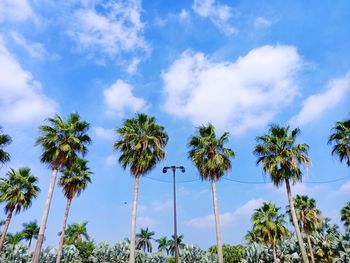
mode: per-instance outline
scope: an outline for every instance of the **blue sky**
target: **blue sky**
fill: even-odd
[[[40,221],[51,173],[39,160],[40,149],[33,146],[38,133],[37,127],[47,117],[57,113],[65,116],[76,111],[91,124],[90,136],[94,139],[87,156],[94,174],[93,182],[81,196],[73,201],[69,222],[88,221],[89,234],[98,242],[103,241],[117,242],[129,236],[133,178],[117,164],[117,154],[111,150],[115,138],[113,130],[121,125],[122,120],[132,116],[137,112],[144,112],[156,117],[158,122],[165,126],[170,138],[167,148],[167,158],[147,177],[169,181],[172,177],[161,173],[162,165],[183,164],[187,170],[185,174],[178,174],[178,180],[187,181],[198,179],[198,174],[187,158],[186,142],[197,126],[211,122],[216,125],[218,133],[228,130],[231,134],[229,145],[237,153],[231,171],[226,178],[254,182],[267,182],[252,153],[256,136],[265,133],[270,122],[301,127],[300,142],[308,142],[313,166],[305,172],[305,182],[325,181],[346,177],[350,169],[331,156],[327,138],[335,122],[349,117],[350,85],[350,1],[229,1],[219,0],[157,1],[134,1],[70,0],[59,4],[49,0],[3,0],[0,5],[0,123],[6,133],[12,135],[13,143],[8,148],[13,160],[0,169],[1,176],[11,167],[29,166],[40,179],[41,192],[31,209],[14,217],[10,227],[11,232],[20,231],[22,223],[35,219]],[[277,189],[268,184],[241,184],[223,179],[218,184],[219,203],[222,222],[223,242],[235,244],[241,242],[250,224],[251,212],[266,200],[272,201],[284,208],[288,204],[284,188]],[[185,235],[185,242],[207,247],[215,242],[211,191],[209,182],[194,181],[178,184],[178,205],[179,231]],[[138,227],[148,227],[156,232],[156,238],[172,234],[171,184],[143,178],[140,185],[138,219]],[[293,189],[295,193],[307,194],[316,199],[324,214],[339,224],[339,211],[350,198],[350,178],[327,184],[298,184]],[[63,218],[65,200],[60,189],[56,187],[46,232],[46,244],[56,245]]]

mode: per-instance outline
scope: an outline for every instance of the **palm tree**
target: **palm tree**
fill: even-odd
[[[12,141],[10,136],[2,133],[2,128],[0,125],[0,164],[2,165],[9,161],[10,161],[10,157],[9,153],[7,153],[4,149],[4,147],[10,144],[11,142]]]
[[[348,202],[345,206],[345,207],[341,209],[341,221],[343,221],[344,225],[347,230],[350,230],[350,202]]]
[[[33,238],[36,239],[38,238],[39,230],[39,228],[37,224],[37,222],[36,220],[28,223],[24,223],[23,226],[24,228],[21,233],[23,234],[23,239],[24,239],[29,242],[28,247],[30,250],[32,240]]]
[[[5,203],[5,214],[7,214],[7,218],[5,222],[4,229],[0,241],[0,254],[3,247],[10,222],[14,211],[17,214],[27,209],[31,206],[33,199],[37,197],[40,190],[37,185],[38,181],[38,178],[32,175],[30,168],[21,168],[17,170],[10,169],[5,178],[0,178],[0,202]]]
[[[131,173],[135,178],[135,183],[133,197],[133,202],[131,226],[130,255],[129,263],[135,263],[136,220],[139,183],[140,176],[144,175],[151,171],[156,165],[157,163],[165,158],[165,153],[164,148],[168,140],[168,136],[165,131],[163,126],[158,125],[154,117],[150,117],[144,114],[137,114],[135,118],[125,120],[122,127],[116,130],[116,133],[120,136],[114,145],[114,149],[120,151],[119,163],[125,170],[129,165]]]
[[[66,209],[65,212],[61,234],[59,245],[58,249],[56,262],[60,263],[61,258],[66,226],[69,212],[72,201],[75,196],[79,196],[87,187],[90,182],[91,184],[91,179],[90,175],[93,174],[87,166],[88,161],[83,159],[77,158],[71,166],[67,168],[62,171],[63,175],[59,180],[59,184],[63,189],[64,194],[67,199]]]
[[[234,158],[235,155],[232,149],[224,147],[224,144],[228,142],[229,132],[224,133],[218,138],[215,133],[215,128],[211,123],[206,126],[198,127],[197,134],[191,137],[188,144],[189,149],[189,157],[192,161],[198,170],[202,180],[210,180],[212,185],[212,189],[214,212],[215,217],[216,233],[218,255],[219,263],[223,263],[223,257],[221,235],[221,229],[219,217],[218,199],[216,189],[216,182],[227,172],[231,169],[231,162],[230,158]]]
[[[257,144],[254,150],[255,155],[258,157],[257,164],[261,164],[263,169],[264,173],[269,174],[274,185],[278,187],[285,183],[294,227],[304,263],[308,263],[309,262],[300,231],[295,211],[291,189],[290,182],[291,179],[293,184],[298,181],[302,181],[302,177],[303,175],[300,166],[308,166],[312,164],[308,156],[308,152],[309,146],[306,144],[295,144],[296,138],[300,133],[300,129],[296,128],[291,131],[289,126],[283,127],[276,125],[271,125],[269,129],[269,133],[259,137],[257,137]]]
[[[168,243],[167,237],[162,237],[156,240],[156,241],[158,244],[158,251],[162,252],[165,251],[167,255],[169,254]]]
[[[55,184],[58,172],[73,163],[78,156],[78,154],[82,154],[84,156],[87,151],[87,144],[91,143],[91,139],[87,134],[89,127],[88,123],[80,120],[80,117],[77,113],[69,114],[67,121],[64,121],[58,114],[53,118],[47,118],[48,125],[44,125],[39,127],[41,135],[37,140],[36,145],[40,145],[43,151],[41,157],[41,162],[48,164],[52,171],[52,175],[41,223],[38,237],[32,261],[32,263],[38,263],[41,249],[43,243],[45,230]]]
[[[152,244],[151,240],[153,239],[152,237],[154,236],[155,232],[149,230],[148,228],[144,229],[141,228],[140,233],[139,233],[136,235],[137,241],[136,249],[142,250],[146,252],[152,253]]]
[[[349,167],[350,165],[350,119],[345,121],[336,123],[332,130],[333,132],[330,137],[328,143],[330,144],[334,144],[332,152],[332,154],[335,154],[339,156],[341,162],[345,161]]]
[[[277,262],[276,249],[277,245],[281,242],[282,238],[288,235],[288,231],[285,226],[286,222],[284,218],[284,214],[279,214],[280,208],[276,207],[273,203],[269,202],[264,202],[261,208],[256,209],[252,216],[253,228],[253,232],[257,233],[258,239],[258,243],[263,243],[271,246],[273,252],[274,262]]]
[[[24,238],[24,237],[23,233],[19,232],[21,233],[17,233],[13,234],[9,233],[6,235],[6,243],[13,246],[13,247],[20,243]]]
[[[88,222],[84,222],[82,223],[75,223],[68,225],[68,226],[65,232],[65,242],[63,242],[69,244],[73,244],[73,245],[78,242],[82,242],[84,237],[85,240],[90,240],[90,238],[87,232],[87,230],[86,226]],[[61,235],[61,232],[58,234]]]
[[[321,212],[320,210],[316,208],[316,203],[315,199],[310,198],[306,196],[297,195],[294,199],[295,210],[299,226],[302,232],[306,234],[311,259],[312,263],[315,263],[314,254],[311,241],[311,236],[316,230],[317,226],[320,222],[320,218]],[[291,215],[289,206],[287,212]],[[291,216],[290,217],[292,222]]]
[[[168,241],[169,252],[173,257],[175,254],[175,249],[176,251],[175,244],[175,237],[173,234],[172,236],[170,236],[173,238]],[[177,247],[178,251],[180,249],[184,249],[185,247],[185,243],[184,245],[183,240],[184,236],[182,235],[178,235],[177,238],[177,243],[178,249]]]

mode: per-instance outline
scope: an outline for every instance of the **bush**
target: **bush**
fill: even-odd
[[[234,246],[235,245],[230,245],[224,244],[223,247],[223,252],[224,262],[227,263],[237,263],[241,262],[244,256],[244,248],[242,245],[238,245]],[[217,246],[215,245],[209,248],[209,252],[214,253],[212,254],[217,254]]]

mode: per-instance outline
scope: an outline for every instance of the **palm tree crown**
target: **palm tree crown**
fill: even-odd
[[[0,125],[0,164],[3,164],[9,161],[10,161],[10,157],[9,153],[7,153],[4,149],[4,147],[10,144],[11,142],[12,141],[10,136],[2,133],[2,128]]]
[[[77,158],[73,164],[62,171],[62,175],[59,180],[58,183],[63,189],[64,194],[67,199],[73,199],[75,195],[80,195],[82,191],[86,189],[89,183],[91,183],[91,179],[90,175],[93,174],[87,166],[88,161],[83,159]]]
[[[289,126],[283,127],[276,125],[270,125],[269,134],[264,135],[256,138],[258,143],[255,148],[254,153],[258,157],[257,164],[262,164],[264,172],[270,174],[273,184],[279,186],[287,180],[291,179],[294,183],[298,181],[302,181],[302,173],[300,167],[302,165],[307,166],[311,165],[311,161],[308,156],[308,152],[309,146],[306,144],[295,144],[296,136],[300,134],[300,129],[296,128],[291,131]]]
[[[66,122],[58,115],[53,118],[48,118],[47,121],[50,125],[44,125],[39,127],[41,134],[36,143],[36,145],[41,145],[43,149],[43,152],[41,156],[41,161],[50,165],[52,169],[62,169],[72,163],[77,157],[77,153],[80,153],[84,156],[87,151],[86,145],[91,143],[91,139],[86,133],[89,128],[89,124],[85,121],[81,121],[80,116],[76,113],[70,114]]]
[[[350,202],[348,202],[345,207],[341,209],[341,221],[343,221],[345,227],[349,230],[350,230]]]
[[[168,246],[168,242],[167,237],[162,237],[156,240],[156,241],[158,244],[158,251],[163,252],[161,251],[165,251],[167,255],[169,253]]]
[[[349,167],[350,165],[350,119],[342,122],[337,122],[335,126],[332,130],[333,132],[330,137],[328,142],[331,144],[334,144],[332,152],[332,154],[335,154],[339,156],[341,162],[345,161]]]
[[[151,242],[155,233],[153,231],[149,231],[149,229],[148,228],[144,229],[141,228],[140,233],[139,233],[136,235],[137,239],[137,243],[136,248],[142,250],[146,252],[146,251],[150,253],[152,252],[152,242]]]
[[[30,168],[21,168],[17,171],[12,169],[7,173],[7,177],[3,178],[0,178],[0,202],[5,202],[5,212],[6,214],[11,211],[15,211],[17,213],[27,209],[31,206],[33,198],[36,198],[40,190],[37,184],[39,179],[31,174]]]
[[[65,234],[66,238],[65,243],[73,244],[77,242],[82,241],[84,237],[87,240],[91,239],[90,238],[87,232],[87,227],[86,229],[87,222],[82,222],[84,223],[75,223],[68,225],[67,230],[66,228]]]
[[[226,172],[231,169],[231,163],[230,158],[233,158],[235,155],[232,149],[223,147],[228,140],[230,134],[227,132],[223,133],[218,139],[215,133],[215,128],[211,123],[207,126],[202,126],[198,128],[198,134],[190,138],[188,145],[190,149],[189,153],[189,157],[193,162],[197,168],[199,172],[202,179],[208,180],[212,180],[217,181]]]
[[[164,159],[165,155],[164,148],[168,140],[168,136],[164,129],[164,127],[157,124],[154,117],[150,117],[145,114],[138,114],[135,118],[128,119],[124,121],[123,126],[116,131],[119,136],[119,138],[114,145],[114,149],[121,152],[119,159],[120,164],[125,170],[127,166],[130,166],[131,172],[135,177],[143,175],[152,170],[158,161]]]

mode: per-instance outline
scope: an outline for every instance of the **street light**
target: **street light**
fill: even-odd
[[[174,233],[175,257],[175,262],[178,263],[179,263],[179,255],[178,246],[177,241],[178,243],[177,226],[176,205],[176,193],[175,174],[177,169],[181,171],[183,174],[185,171],[185,170],[184,166],[165,166],[163,169],[163,173],[167,173],[168,170],[172,170],[173,172],[173,194],[174,212]]]

